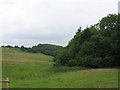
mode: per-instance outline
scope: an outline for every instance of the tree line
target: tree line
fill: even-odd
[[[120,15],[112,14],[110,14],[100,20],[97,24],[93,25],[90,26],[83,30],[81,30],[81,27],[78,29],[74,37],[64,49],[62,52],[57,55],[54,59],[55,63],[54,65],[57,66],[71,66],[69,67],[76,66],[80,66],[93,68],[97,68],[114,67],[119,67],[120,65],[120,54],[119,56],[120,48],[120,19],[119,17]]]
[[[9,45],[5,46],[1,46],[3,47],[8,48],[17,48],[23,51],[33,53],[40,53],[52,56],[56,56],[59,52],[63,50],[63,47],[61,46],[49,44],[39,44],[35,46],[33,46],[30,48],[24,46],[18,47],[20,46],[14,46],[14,47]]]

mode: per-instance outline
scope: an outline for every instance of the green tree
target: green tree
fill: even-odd
[[[119,15],[113,14],[109,14],[109,15],[103,18],[96,24],[89,27],[88,27],[82,31],[79,28],[78,30],[74,37],[64,49],[64,52],[61,52],[61,54],[56,56],[55,59],[55,61],[59,62],[60,65],[67,66],[82,66],[95,68],[104,67],[116,67],[120,66],[120,54],[119,56],[120,48],[120,29],[119,31],[120,25]]]

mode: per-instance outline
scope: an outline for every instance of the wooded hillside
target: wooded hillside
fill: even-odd
[[[18,47],[20,46],[14,46],[14,47],[9,45],[5,46],[1,46],[3,47],[10,48],[18,48],[22,50],[22,51],[34,53],[40,53],[52,56],[56,56],[59,52],[63,50],[63,47],[61,46],[49,44],[39,44],[35,46],[33,46],[30,48],[24,46]]]
[[[109,14],[109,15],[103,18],[96,24],[86,28],[87,29],[81,30],[81,27],[79,28],[74,37],[64,49],[60,54],[56,56],[54,60],[55,60],[55,65],[58,66],[82,66],[95,68],[106,67],[116,67],[120,66],[120,57],[119,53],[120,47],[120,29],[119,31],[120,22],[119,24],[120,19],[118,20],[118,15],[114,14]]]

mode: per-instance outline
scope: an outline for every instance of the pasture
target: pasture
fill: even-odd
[[[3,71],[2,75],[4,80],[8,76],[11,82],[10,84],[10,88],[117,88],[118,86],[118,70],[116,69],[87,69],[80,67],[53,67],[53,63],[55,62],[52,62],[53,57],[42,54],[37,54],[24,52],[20,51],[22,50],[16,49],[3,48],[2,62],[3,66]],[[3,86],[4,87],[5,87],[4,83]]]

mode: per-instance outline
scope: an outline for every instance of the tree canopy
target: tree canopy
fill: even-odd
[[[117,17],[120,15],[113,14],[109,14],[109,15],[101,19],[97,24],[93,25],[90,26],[83,30],[81,30],[81,26],[78,30],[75,36],[74,37],[64,49],[60,54],[55,57],[54,61],[56,66],[80,66],[96,68],[105,67],[116,67],[120,66],[120,57],[119,53],[120,47],[119,49],[120,39],[120,29],[119,31],[120,22],[119,24],[120,19]]]

